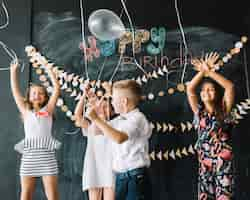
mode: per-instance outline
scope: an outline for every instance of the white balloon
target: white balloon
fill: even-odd
[[[124,25],[121,20],[115,13],[110,10],[106,9],[100,9],[95,11],[90,15],[90,16],[88,20],[88,26],[90,30],[90,31],[94,36],[100,40],[105,41],[113,40],[119,38],[125,33],[125,29]]]

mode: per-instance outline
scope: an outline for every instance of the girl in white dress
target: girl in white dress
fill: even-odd
[[[12,93],[18,108],[22,116],[24,122],[25,138],[15,146],[15,149],[22,153],[21,166],[20,165],[21,187],[21,200],[31,200],[35,187],[36,177],[42,177],[42,179],[46,195],[48,200],[58,200],[57,178],[58,168],[55,154],[55,150],[60,147],[60,143],[52,137],[51,131],[52,125],[52,117],[60,91],[59,83],[51,69],[52,68],[47,69],[54,88],[52,95],[49,97],[45,87],[38,85],[31,85],[28,89],[26,99],[20,92],[18,81],[18,63],[16,62],[12,63],[10,69],[10,76]]]
[[[84,113],[85,101],[87,97],[89,104],[98,104],[97,114],[107,121],[110,117],[111,106],[107,100],[98,100],[94,93],[89,90],[85,90],[85,91],[78,103],[76,107],[75,112],[76,126],[81,127],[83,135],[87,137],[88,139],[86,152],[84,160],[83,175],[83,181],[82,183],[83,191],[88,190],[89,198],[91,200],[102,200],[102,198],[105,200],[115,200],[114,189],[114,176],[112,171],[111,148],[109,139],[102,135],[102,134],[98,128],[92,124],[83,116]]]

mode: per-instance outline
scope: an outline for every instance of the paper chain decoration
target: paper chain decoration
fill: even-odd
[[[59,67],[54,67],[58,73],[60,78],[60,84],[62,85],[61,89],[71,93],[70,97],[76,97],[75,100],[78,100],[80,96],[80,93],[77,93],[77,90],[83,88],[84,84],[88,83],[90,82],[92,86],[96,85],[98,89],[104,83],[100,81],[95,81],[85,80],[81,77],[72,73],[71,74],[59,69]],[[40,75],[40,81],[45,80],[45,86],[49,84],[46,79],[46,75],[41,75],[41,69],[46,65],[53,65],[53,63],[49,63],[46,58],[39,53],[33,46],[26,47],[26,51],[34,68],[37,68],[36,72]],[[133,78],[138,84],[142,85],[146,83],[151,79],[157,79],[164,76],[169,72],[165,64],[163,67],[148,73],[147,75],[139,76],[137,78]],[[219,60],[217,68],[221,67],[231,59],[233,55],[238,54],[243,46],[243,44],[247,42],[247,36],[242,36],[241,41],[235,42],[235,47],[220,60]],[[156,96],[160,97],[164,96],[168,93],[170,95],[174,94],[175,90],[172,86],[171,88],[168,88],[167,93],[163,90],[159,91],[158,94],[149,93],[147,96],[144,96],[144,99],[150,100],[154,100]],[[177,84],[177,91],[181,92],[185,92],[185,84]],[[70,84],[73,87],[69,87]]]
[[[170,123],[160,122],[151,122],[151,124],[155,132],[169,133],[172,132],[180,131],[183,133],[191,131],[193,127],[192,123],[189,121],[185,122],[181,122],[180,125],[174,125]],[[240,102],[240,104],[237,104],[235,110],[234,108],[233,113],[234,115],[236,120],[239,120],[245,118],[241,115],[245,115],[250,108],[250,99],[246,99],[245,101]],[[73,122],[74,121],[74,117],[72,111],[69,110],[68,106],[64,104],[63,98],[59,98],[57,102],[57,106],[60,107],[62,111],[66,113],[66,116],[70,118]],[[47,77],[44,75],[45,69],[41,69],[39,67],[36,71],[36,73],[40,75],[40,81],[44,83],[42,84],[47,87],[47,91],[51,93],[53,88],[49,85],[49,82],[47,82]],[[81,95],[81,93],[77,94],[76,90],[75,90],[71,93],[70,97],[75,97],[75,101],[79,99]],[[70,81],[74,76],[72,73],[71,75],[67,77],[68,79],[66,80]],[[58,71],[58,68],[53,68],[53,71],[55,71],[60,74]],[[83,79],[77,79],[82,83],[83,83]],[[68,88],[64,88],[62,89],[66,89]]]
[[[44,73],[44,69],[46,69],[46,66],[53,66],[53,71],[57,73],[60,79],[61,89],[71,93],[70,96],[75,98],[76,102],[80,97],[82,92],[77,92],[77,89],[83,90],[84,84],[90,83],[93,87],[96,83],[96,87],[100,87],[104,82],[99,81],[99,82],[94,81],[86,80],[73,73],[69,74],[63,70],[59,69],[59,67],[54,67],[54,64],[47,61],[47,59],[38,52],[36,50],[33,46],[26,46],[25,50],[30,58],[30,63],[31,61],[33,67],[36,68],[36,73],[41,76],[39,78],[45,87],[46,86],[48,91],[52,93],[52,88]],[[191,127],[190,122],[182,122],[179,126],[175,126],[171,124],[162,123],[162,124],[158,122],[154,127],[156,127],[157,132],[161,131],[165,132],[170,131],[181,129],[182,133],[186,130],[190,131]],[[235,48],[231,49],[229,53],[219,61],[219,66],[223,66],[223,64],[229,61],[232,57],[232,55],[239,53],[241,48],[243,47],[243,43],[247,43],[247,37],[243,36],[240,42],[235,43]],[[155,69],[152,73],[148,72],[148,77],[155,78],[156,80],[160,76],[164,76],[168,71],[166,66],[163,66],[163,68],[160,68],[156,71]],[[74,120],[73,114],[64,103],[62,98],[59,98],[57,104],[61,108],[64,113],[65,111],[67,118],[68,116],[73,122]],[[148,79],[144,74],[141,79],[140,77],[134,79],[140,84],[147,83]],[[182,84],[178,84],[177,89],[181,92],[185,92],[185,86]],[[146,97],[150,100],[154,100],[154,95],[150,92]],[[239,114],[235,112],[239,120],[242,116],[240,114],[245,113],[244,109],[240,109],[241,113]],[[169,94],[173,94],[174,90],[173,88],[169,88],[168,91]],[[164,91],[160,91],[157,96],[163,96],[165,95]],[[249,106],[248,104],[239,108],[244,108]],[[67,86],[71,84],[73,88]]]
[[[53,66],[54,72],[55,71],[56,71],[60,79],[59,81],[61,86],[61,90],[66,90],[64,91],[69,92],[71,97],[75,97],[75,100],[79,100],[80,96],[81,96],[81,92],[79,92],[79,88],[81,90],[83,89],[85,84],[90,83],[93,88],[95,84],[96,85],[98,89],[99,88],[104,84],[108,82],[95,81],[85,80],[81,77],[72,73],[68,73],[63,70],[59,69],[60,68],[52,65],[54,65],[53,63],[49,63],[47,59],[38,52],[36,50],[33,46],[28,46],[27,48],[26,46],[26,51],[29,57],[30,57],[30,61],[35,69],[37,74],[40,75],[39,80],[43,82],[45,86],[50,88],[51,90],[51,87],[49,87],[49,81],[47,81],[47,79],[46,75],[42,73],[43,69],[45,69],[47,65],[48,66]],[[164,73],[168,72],[167,67],[163,66],[162,70],[160,67],[156,72],[156,70],[151,73],[149,71],[148,76],[149,77],[156,79],[160,77],[158,76],[164,76]],[[141,78],[143,79],[137,78],[136,80],[139,84],[146,83],[148,80],[145,75]],[[184,92],[185,85],[181,84],[180,84],[176,87],[178,88],[180,92]],[[150,100],[154,97],[152,93],[149,93],[148,96],[143,97]],[[103,96],[102,91],[97,92],[98,97],[99,96]],[[168,89],[169,94],[172,94],[172,88]],[[163,91],[159,92],[159,96],[164,95]]]
[[[93,87],[95,83],[99,88],[102,83],[101,82],[97,83],[94,81],[85,80],[76,75],[72,74],[68,74],[64,71],[57,68],[59,67],[53,67],[53,71],[57,73],[60,78],[60,85],[62,85],[61,89],[67,92],[71,92],[70,96],[75,98],[75,100],[79,100],[81,92],[77,93],[77,87],[82,90],[84,85],[85,84],[90,82]],[[46,86],[47,90],[51,93],[53,89],[50,85],[44,72],[46,71],[46,66],[50,65],[53,66],[53,64],[48,62],[45,57],[41,56],[41,54],[37,52],[34,47],[30,46],[25,49],[29,57],[31,57],[30,61],[35,69],[36,67],[36,74],[40,75],[39,80]],[[150,154],[150,158],[153,160],[167,160],[171,159],[175,160],[196,154],[192,144],[187,147],[168,150],[164,151],[166,152],[161,151],[157,152],[153,151]],[[193,126],[191,122],[187,121],[188,122],[181,122],[180,125],[174,125],[170,123],[160,122],[150,122],[155,132],[169,133],[180,130],[183,133],[192,131]],[[236,119],[237,120],[244,119],[243,115],[246,115],[248,110],[250,109],[250,99],[246,99],[246,100],[239,103],[233,111],[233,113]],[[224,63],[228,62],[228,60],[232,58],[232,55],[239,53],[243,45],[247,41],[247,37],[242,37],[240,42],[235,43],[235,48],[230,50],[230,54],[228,54],[219,62],[219,66],[223,66]],[[75,120],[72,111],[71,112],[66,104],[65,106],[63,99],[59,98],[57,102],[57,106],[60,107],[63,112],[65,112],[67,117],[73,121]],[[162,69],[160,68],[156,71],[150,72],[148,76],[156,79],[168,72],[165,65]],[[143,75],[141,79],[139,76],[136,80],[139,84],[147,83],[148,79]],[[185,92],[185,86],[180,83],[176,88],[181,92]],[[169,87],[168,92],[170,94],[174,94],[174,89]],[[154,99],[151,92],[147,97],[150,100]],[[164,92],[162,91],[158,93],[158,96],[164,96]],[[68,88],[70,82],[75,89]]]
[[[189,121],[185,121],[187,122],[182,122],[178,125],[174,125],[170,123],[164,122],[151,122],[151,126],[152,126],[154,131],[160,133],[165,133],[167,134],[173,132],[187,133],[191,131],[193,128],[193,124]],[[236,123],[238,124],[239,122],[239,120],[244,119],[244,115],[248,114],[248,110],[250,110],[250,99],[246,99],[237,104],[236,104],[235,108],[232,109],[232,115],[234,118]]]
[[[174,159],[172,160],[180,159],[185,157],[194,155],[195,154],[195,150],[192,144],[187,147],[180,148],[167,150],[165,151],[158,151],[160,152],[152,151],[150,154],[151,161],[152,160],[161,160],[159,161],[165,160]]]
[[[170,123],[160,122],[151,122],[151,125],[154,131],[164,133],[176,132],[180,130],[183,133],[188,132],[192,130],[193,126],[191,122],[187,121],[188,122],[181,122],[180,125],[174,125]]]

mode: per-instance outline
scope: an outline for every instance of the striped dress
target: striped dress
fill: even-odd
[[[24,123],[25,137],[22,141],[15,145],[15,149],[21,153],[22,153],[21,163],[20,170],[20,176],[26,176],[39,177],[47,175],[58,175],[58,167],[56,158],[55,154],[55,150],[60,147],[60,142],[54,139],[51,134],[52,126],[52,116],[50,116],[44,106],[39,112],[29,111],[26,114],[24,118]]]

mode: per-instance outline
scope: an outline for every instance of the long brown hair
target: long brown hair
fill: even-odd
[[[32,87],[37,87],[42,88],[43,91],[45,96],[45,100],[40,106],[40,108],[44,107],[48,102],[49,100],[49,96],[47,91],[45,87],[42,85],[30,83],[29,86],[26,91],[25,96],[25,103],[28,109],[31,110],[33,109],[32,101],[31,103],[29,99],[30,95],[30,92]]]
[[[200,89],[201,91],[205,84],[212,84],[215,89],[215,100],[214,104],[215,106],[215,110],[214,114],[217,120],[222,121],[224,118],[226,111],[225,113],[224,99],[223,101],[224,93],[223,88],[216,82],[214,80],[210,79],[204,79],[201,85],[201,87]],[[204,103],[200,100],[201,110],[204,111],[205,107]]]

